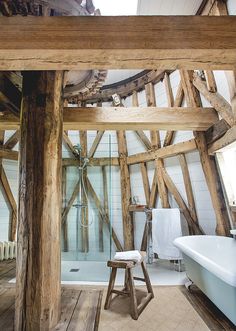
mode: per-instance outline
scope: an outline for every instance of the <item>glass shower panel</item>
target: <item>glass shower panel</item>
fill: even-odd
[[[112,168],[111,165],[111,136],[105,132],[102,141],[102,150],[99,156],[88,159],[80,156],[84,154],[79,143],[75,147],[78,152],[78,166],[72,166],[64,168],[64,181],[66,177],[66,194],[64,194],[63,203],[64,211],[71,203],[71,198],[75,197],[67,217],[63,219],[62,230],[62,281],[71,281],[96,282],[107,281],[109,276],[109,268],[107,268],[106,263],[111,257],[112,242],[111,237],[112,216],[111,199]]]

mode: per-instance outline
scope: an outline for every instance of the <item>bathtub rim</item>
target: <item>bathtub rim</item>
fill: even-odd
[[[213,261],[208,257],[203,255],[187,245],[185,242],[187,237],[188,238],[193,238],[197,239],[202,238],[206,239],[210,237],[213,238],[217,237],[218,238],[223,238],[234,241],[235,239],[228,237],[217,236],[205,235],[196,235],[191,236],[183,236],[175,239],[173,243],[174,245],[180,249],[183,253],[191,258],[195,261],[197,262],[203,267],[214,274],[214,275],[233,287],[236,287],[236,273],[231,270],[227,270],[220,265],[220,264]]]

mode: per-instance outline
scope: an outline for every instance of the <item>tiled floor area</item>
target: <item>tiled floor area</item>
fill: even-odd
[[[90,284],[107,285],[109,277],[109,269],[106,265],[106,262],[82,261],[62,261],[62,284],[81,284],[88,285]],[[185,272],[179,272],[174,270],[174,265],[168,261],[158,260],[154,260],[153,264],[147,266],[150,278],[153,285],[183,285],[187,280]],[[119,271],[117,275],[117,284],[122,285],[124,276],[122,271]],[[137,267],[135,269],[135,275],[141,276],[141,268]],[[76,272],[71,272],[70,269],[80,269]]]

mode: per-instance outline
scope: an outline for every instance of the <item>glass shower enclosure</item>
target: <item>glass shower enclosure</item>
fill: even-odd
[[[107,147],[101,152],[102,156],[89,158],[84,154],[80,143],[74,146],[78,154],[77,159],[78,165],[63,167],[63,178],[64,182],[63,187],[63,199],[61,251],[61,270],[62,282],[72,281],[91,282],[103,282],[108,281],[110,271],[106,264],[111,257],[112,251],[112,239],[111,235],[112,223],[111,192],[112,173],[111,160],[111,136],[107,134],[103,139],[106,143],[102,145]],[[69,208],[69,213],[65,213]]]

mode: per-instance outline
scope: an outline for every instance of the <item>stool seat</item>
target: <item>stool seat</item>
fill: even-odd
[[[131,300],[131,315],[133,319],[137,320],[139,316],[144,309],[150,301],[154,296],[149,276],[146,268],[145,261],[146,252],[140,252],[143,258],[139,262],[132,260],[110,260],[107,262],[107,266],[112,268],[108,288],[104,309],[109,309],[111,302],[113,293],[118,295],[122,295],[129,296]],[[134,280],[145,282],[147,289],[147,295],[140,305],[137,304],[136,289],[135,291]],[[116,276],[117,272],[117,269],[124,269],[125,273],[124,288],[121,290],[114,290]],[[132,273],[132,269],[140,263],[142,268],[144,278],[138,277],[134,277]]]

